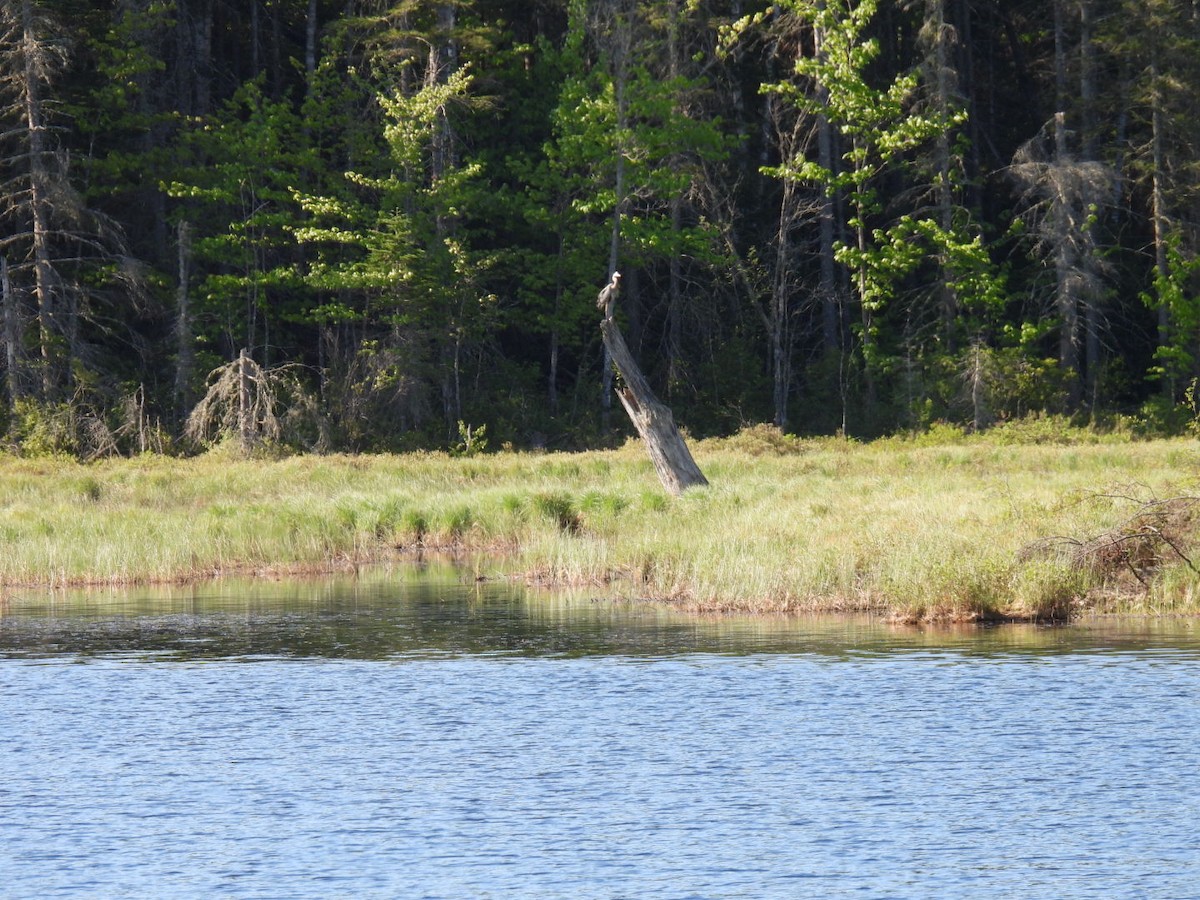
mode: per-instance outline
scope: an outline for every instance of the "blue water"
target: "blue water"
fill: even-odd
[[[24,598],[0,617],[0,897],[436,897],[441,898],[1200,897],[1200,637],[1191,622],[1056,629],[1008,628],[915,631],[862,620],[696,620],[644,606],[524,597],[511,590],[383,578],[370,582],[289,586],[278,595],[211,588],[180,597]]]

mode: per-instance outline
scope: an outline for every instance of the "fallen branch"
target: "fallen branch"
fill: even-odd
[[[1112,580],[1121,572],[1129,573],[1144,589],[1149,590],[1152,575],[1173,559],[1186,565],[1193,573],[1200,575],[1200,571],[1188,552],[1195,539],[1193,524],[1200,501],[1200,497],[1182,496],[1159,500],[1141,500],[1123,495],[1095,495],[1093,499],[1118,499],[1139,503],[1136,512],[1119,525],[1099,535],[1086,539],[1058,536],[1040,540],[1022,549],[1022,559],[1051,554],[1066,558],[1073,568],[1089,571],[1103,580]]]

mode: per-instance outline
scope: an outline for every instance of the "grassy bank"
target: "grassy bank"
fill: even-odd
[[[1200,611],[1200,577],[1191,565],[1191,503],[1144,504],[1196,494],[1199,457],[1195,442],[1079,438],[1073,444],[1009,443],[1001,434],[988,439],[890,440],[861,445],[834,440],[794,441],[760,430],[692,447],[712,484],[673,501],[664,495],[640,447],[573,455],[504,453],[459,460],[438,454],[243,460],[219,452],[189,460],[156,457],[78,464],[59,460],[0,458],[0,583],[7,587],[181,580],[235,571],[313,569],[374,560],[426,546],[486,551],[475,564],[486,577],[520,576],[543,582],[606,585],[623,595],[673,600],[693,607],[762,610],[883,609],[901,618],[1057,617],[1082,610],[1164,613]]]

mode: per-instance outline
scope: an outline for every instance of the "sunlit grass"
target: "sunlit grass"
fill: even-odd
[[[1057,536],[1084,539],[1114,527],[1128,514],[1128,502],[1098,494],[1163,497],[1193,491],[1199,458],[1193,441],[1082,442],[1064,446],[955,440],[947,443],[891,440],[862,445],[840,441],[762,440],[744,436],[698,443],[693,451],[712,484],[671,500],[664,494],[639,446],[585,454],[499,454],[463,459],[433,453],[398,456],[317,456],[248,460],[220,452],[189,460],[155,457],[92,463],[0,457],[0,582],[11,586],[184,580],[231,572],[325,568],[370,561],[420,548],[487,550],[491,577],[516,576],[547,583],[601,586],[626,596],[668,599],[699,609],[778,611],[883,609],[900,618],[1058,617],[1079,608],[1175,613],[1200,611],[1200,577],[1185,564],[1166,567],[1146,591],[1118,592],[1059,558],[1024,554],[1032,543]]]

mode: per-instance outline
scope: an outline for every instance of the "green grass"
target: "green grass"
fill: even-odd
[[[870,443],[782,438],[759,429],[692,447],[711,484],[674,500],[664,495],[640,446],[583,454],[498,454],[462,459],[431,453],[396,456],[306,456],[248,461],[220,452],[188,460],[152,456],[84,465],[61,460],[0,457],[0,585],[120,584],[183,580],[230,572],[312,570],[369,562],[419,547],[464,549],[488,554],[487,573],[495,577],[519,576],[541,583],[601,586],[620,595],[670,600],[693,608],[763,611],[883,610],[901,619],[1060,618],[1079,611],[1200,612],[1200,576],[1181,557],[1168,553],[1144,586],[1120,571],[1098,572],[1074,567],[1064,552],[1029,553],[1030,545],[1055,546],[1054,538],[1085,540],[1122,525],[1141,500],[1194,493],[1200,457],[1194,441],[1079,440],[1072,443],[966,438],[958,434]],[[1189,555],[1189,533],[1179,547]]]

